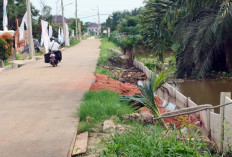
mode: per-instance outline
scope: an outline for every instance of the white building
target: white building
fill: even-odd
[[[88,28],[87,26],[87,30],[88,34],[92,34],[96,36],[100,35],[101,31],[101,25],[99,24],[94,24],[90,25]]]

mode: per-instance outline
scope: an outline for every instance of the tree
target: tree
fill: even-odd
[[[72,23],[68,26],[70,27],[70,31],[73,30],[77,29],[76,28],[76,19],[74,18],[70,18],[71,21],[72,19]],[[78,21],[78,23],[81,23],[81,29],[82,27],[81,31],[83,31],[81,33],[83,34],[86,30],[84,23],[83,25],[83,20],[82,22],[79,18]],[[79,34],[79,30],[78,28],[78,32]],[[75,32],[75,31],[74,30],[74,32]]]
[[[14,30],[18,29],[15,27],[17,26],[16,23],[18,22],[16,22],[18,19],[20,24],[21,20],[26,12],[26,0],[8,0],[7,10],[8,16],[8,28]],[[35,8],[32,4],[31,6],[32,12],[32,16],[35,18],[39,16],[39,10],[35,9]],[[0,0],[0,10],[3,10],[3,0]],[[2,28],[2,20],[0,20],[0,28]],[[0,19],[4,18],[2,16],[4,15],[0,14]]]
[[[148,0],[143,15],[147,15],[141,20],[145,26],[142,32],[145,43],[150,47],[158,48],[157,47],[164,48],[163,50],[173,42],[177,43],[180,46],[176,54],[177,66],[177,77],[193,76],[198,78],[202,78],[206,76],[208,72],[213,69],[218,70],[225,70],[232,71],[232,55],[231,51],[232,49],[231,45],[232,39],[231,35],[232,27],[231,19],[232,19],[232,0],[154,0]],[[222,63],[219,67],[218,60]],[[226,65],[222,65],[225,61]]]

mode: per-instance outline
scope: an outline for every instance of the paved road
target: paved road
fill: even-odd
[[[63,157],[67,156],[77,125],[77,120],[76,111],[84,92],[88,90],[93,80],[93,73],[95,69],[99,52],[100,40],[88,39],[76,46],[66,50],[63,53],[63,61],[59,66],[54,68],[47,64],[45,64],[42,60],[27,65],[17,70],[11,70],[0,73],[0,157],[11,157],[15,156],[20,157]]]

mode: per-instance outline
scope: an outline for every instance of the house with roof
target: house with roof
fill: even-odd
[[[52,19],[53,23],[57,24],[62,25],[62,20],[63,22],[62,17],[61,15],[55,15],[55,17],[54,15]],[[65,21],[68,25],[72,23],[72,20],[65,18],[64,17]]]
[[[102,26],[99,24],[93,24],[89,26],[88,25],[87,30],[88,34],[92,34],[96,36],[100,35],[101,34],[101,30]]]

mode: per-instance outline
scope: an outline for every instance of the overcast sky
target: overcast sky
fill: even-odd
[[[97,22],[98,20],[97,16],[92,17],[88,18],[82,18],[85,17],[95,15],[97,14],[97,6],[99,6],[100,14],[110,14],[115,11],[131,10],[138,7],[143,6],[143,1],[145,0],[78,0],[78,16],[82,21],[87,22],[87,21],[92,22]],[[31,1],[37,9],[41,10],[41,1],[44,1],[45,5],[49,5],[52,9],[52,15],[57,15],[55,14],[61,15],[61,0],[31,0]],[[65,17],[75,17],[75,0],[64,0],[65,10]],[[105,21],[108,16],[109,15],[101,15],[100,20],[101,18],[101,22],[105,22]],[[72,3],[74,4],[69,4]]]

